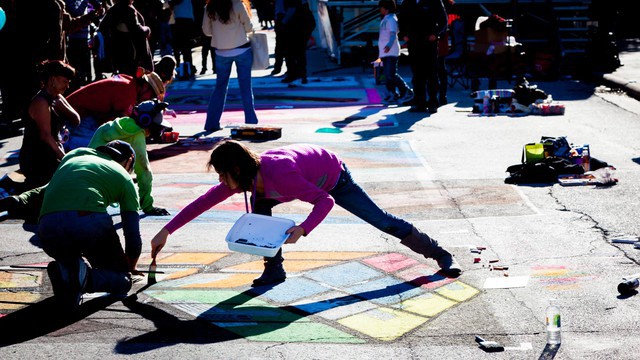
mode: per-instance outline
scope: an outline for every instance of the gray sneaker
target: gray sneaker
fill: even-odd
[[[382,103],[386,105],[389,105],[398,103],[399,99],[398,95],[396,94],[388,94],[382,101]]]
[[[414,91],[410,89],[408,90],[407,90],[405,94],[399,99],[399,103],[403,104],[409,102],[414,99]]]

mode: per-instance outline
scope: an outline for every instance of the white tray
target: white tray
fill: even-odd
[[[246,213],[240,217],[232,227],[227,235],[226,239],[229,250],[269,257],[275,256],[282,245],[285,242],[289,235],[284,232],[295,225],[295,221],[288,219],[249,213]]]

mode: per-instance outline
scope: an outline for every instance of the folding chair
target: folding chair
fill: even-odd
[[[470,81],[467,70],[467,46],[464,31],[464,23],[461,18],[450,23],[451,44],[450,54],[445,57],[445,64],[448,75],[448,86],[452,88],[457,84],[461,86],[466,90],[470,85]]]

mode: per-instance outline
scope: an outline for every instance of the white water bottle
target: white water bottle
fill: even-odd
[[[546,309],[546,320],[547,340],[547,344],[553,345],[557,345],[561,343],[561,317],[559,308],[555,306],[553,298],[551,301],[550,299],[550,305]]]
[[[483,102],[483,114],[485,114],[485,115],[489,113],[489,104],[490,100],[489,93],[488,91],[484,91]]]

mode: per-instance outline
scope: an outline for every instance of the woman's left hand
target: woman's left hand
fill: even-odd
[[[299,226],[294,226],[292,227],[286,231],[286,234],[290,234],[289,238],[284,242],[286,243],[296,243],[301,236],[305,235],[305,229]]]

